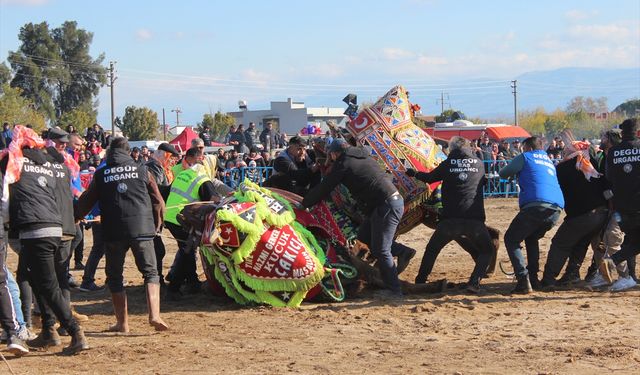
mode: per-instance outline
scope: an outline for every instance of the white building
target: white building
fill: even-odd
[[[255,122],[257,129],[262,130],[264,125],[269,122],[273,123],[274,129],[278,129],[281,133],[285,133],[291,135],[298,133],[310,123],[321,127],[324,131],[328,130],[326,122],[333,119],[338,125],[344,126],[347,118],[343,113],[344,108],[331,108],[327,107],[305,108],[304,102],[295,102],[290,98],[285,101],[280,102],[272,101],[268,110],[249,110],[246,106],[240,111],[227,113],[234,117],[236,125],[240,124],[244,124],[245,130],[250,122]]]

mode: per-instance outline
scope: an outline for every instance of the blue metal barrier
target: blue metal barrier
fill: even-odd
[[[502,198],[518,197],[520,190],[515,177],[510,180],[500,178],[498,172],[503,168],[510,163],[511,160],[484,160],[483,163],[484,163],[487,182],[483,189],[483,194],[485,198],[492,197],[504,197]]]
[[[221,180],[228,186],[235,189],[238,185],[247,179],[261,186],[273,173],[273,167],[244,167],[240,168],[227,169],[221,172]]]

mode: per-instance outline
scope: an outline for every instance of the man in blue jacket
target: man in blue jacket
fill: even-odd
[[[511,163],[499,171],[500,178],[506,179],[517,175],[519,185],[521,190],[519,200],[520,211],[512,221],[504,236],[505,245],[517,279],[517,284],[511,293],[526,294],[532,292],[532,284],[536,289],[541,286],[538,279],[539,265],[539,239],[556,224],[564,207],[564,200],[557,176],[555,166],[544,150],[541,139],[534,136],[523,140],[523,153],[514,158]],[[526,264],[521,247],[522,240],[525,242],[528,262]]]

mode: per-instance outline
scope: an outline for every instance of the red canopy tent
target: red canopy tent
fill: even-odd
[[[199,137],[197,133],[193,131],[191,127],[186,127],[181,133],[172,140],[169,143],[175,146],[179,151],[184,152],[190,148],[192,140]],[[211,142],[211,147],[220,147],[225,146],[224,144],[215,142]]]

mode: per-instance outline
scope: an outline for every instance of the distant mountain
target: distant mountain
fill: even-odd
[[[628,99],[640,97],[640,68],[624,69],[573,68],[563,68],[549,71],[535,71],[522,74],[517,77],[518,110],[528,110],[543,107],[548,111],[566,107],[569,101],[575,96],[596,97],[607,97],[610,111]],[[504,89],[500,89],[468,98],[451,96],[451,100],[455,108],[462,109],[469,117],[494,118],[498,117],[511,118],[513,114],[513,95]]]

